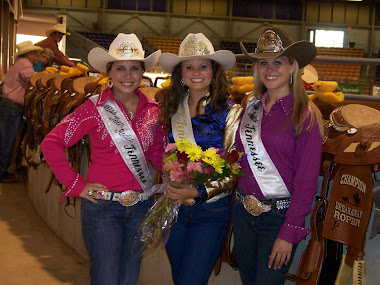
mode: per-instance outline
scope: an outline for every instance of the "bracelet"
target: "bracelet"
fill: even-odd
[[[200,203],[203,202],[205,202],[208,198],[208,194],[206,188],[203,184],[199,185],[198,185],[195,187],[198,192],[199,196]],[[196,200],[198,203],[197,199]]]

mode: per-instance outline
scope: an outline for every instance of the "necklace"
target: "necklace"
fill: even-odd
[[[204,107],[209,104],[210,100],[210,95],[211,95],[209,91],[202,99],[201,97],[201,103]],[[186,92],[187,100],[191,99],[190,98],[190,92],[188,89]]]
[[[130,118],[132,121],[134,118],[134,113],[132,111],[128,111]]]

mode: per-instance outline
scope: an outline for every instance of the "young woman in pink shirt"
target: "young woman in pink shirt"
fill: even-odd
[[[82,230],[90,261],[91,284],[136,284],[141,262],[143,244],[136,240],[137,231],[153,201],[149,191],[154,184],[148,165],[150,161],[157,170],[161,171],[164,146],[164,133],[161,126],[157,121],[159,110],[158,104],[144,95],[139,89],[143,73],[155,65],[161,52],[157,51],[145,58],[141,43],[134,34],[119,34],[112,43],[108,52],[100,48],[94,48],[89,52],[88,59],[91,65],[99,71],[107,71],[109,77],[108,88],[98,94],[91,97],[58,124],[47,136],[42,143],[41,148],[46,159],[59,181],[68,188],[61,198],[76,196],[82,197],[81,208]],[[65,155],[65,149],[79,141],[85,135],[89,135],[91,147],[91,158],[86,177],[74,171]]]

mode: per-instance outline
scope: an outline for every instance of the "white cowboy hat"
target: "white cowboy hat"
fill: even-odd
[[[241,49],[246,56],[252,60],[263,59],[268,59],[277,57],[282,56],[287,56],[295,58],[298,63],[299,68],[303,68],[312,61],[315,57],[317,53],[317,49],[314,44],[308,41],[296,41],[282,29],[278,27],[270,27],[265,29],[263,33],[259,39],[257,43],[257,47],[253,53],[248,53],[243,44],[241,42],[240,45]]]
[[[182,42],[179,49],[179,56],[171,53],[164,53],[160,56],[159,60],[159,64],[165,72],[172,73],[176,65],[183,61],[201,58],[206,58],[217,62],[226,70],[231,69],[234,65],[236,61],[236,57],[231,51],[227,50],[220,50],[215,52],[212,44],[208,38],[201,33],[194,34],[190,32]]]
[[[93,48],[88,55],[88,60],[91,66],[96,69],[100,71],[106,71],[106,65],[110,62],[127,60],[134,61],[138,61],[143,62],[146,70],[151,69],[158,61],[159,56],[161,55],[161,51],[159,49],[144,59],[144,51],[142,47],[141,43],[135,34],[127,34],[119,33],[110,46],[108,52],[100,47]]]
[[[16,47],[18,51],[12,56],[15,57],[28,53],[28,52],[42,50],[42,48],[34,45],[32,41],[26,41],[19,43]]]
[[[303,72],[301,76],[304,82],[305,81],[307,83],[316,83],[314,82],[318,81],[318,73],[316,69],[311,65],[307,65],[303,68]]]
[[[54,25],[45,31],[45,34],[48,38],[54,31],[59,32],[66,35],[70,35],[70,33],[66,32],[66,27],[64,25],[60,24],[56,24]]]

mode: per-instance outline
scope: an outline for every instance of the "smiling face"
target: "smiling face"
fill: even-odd
[[[185,83],[189,88],[191,92],[201,92],[206,94],[209,90],[213,77],[213,70],[212,63],[210,59],[194,59],[190,60],[186,60],[181,63],[181,73],[183,80],[184,78]]]
[[[288,57],[284,56],[274,58],[270,59],[262,59],[258,60],[257,65],[257,69],[259,78],[264,85],[267,89],[269,94],[282,95],[286,95],[290,93],[290,74],[294,72],[296,67],[296,62],[290,63]]]
[[[113,84],[113,93],[115,97],[122,97],[128,95],[134,94],[135,90],[139,87],[142,79],[143,73],[143,69],[142,62],[136,61],[130,61],[126,60],[124,61],[119,61],[113,62],[112,66],[109,72],[109,75],[112,80]]]

